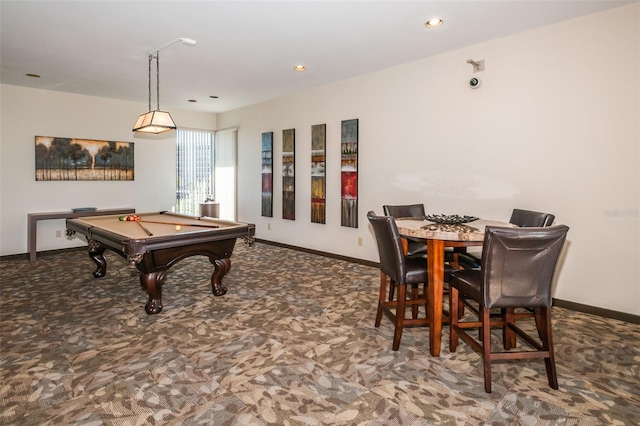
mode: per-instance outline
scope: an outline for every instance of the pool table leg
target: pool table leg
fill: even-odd
[[[104,257],[104,253],[106,248],[99,243],[93,240],[88,241],[89,252],[89,256],[92,260],[97,266],[97,269],[93,273],[94,278],[100,278],[106,276],[106,269],[107,263]]]
[[[149,315],[156,314],[162,311],[163,307],[162,300],[162,284],[166,274],[166,270],[140,274],[140,281],[142,288],[149,294],[149,299],[145,306],[145,310]]]
[[[227,274],[231,267],[231,262],[230,258],[217,259],[213,259],[209,258],[210,262],[214,265],[214,271],[211,278],[212,290],[214,296],[221,296],[227,293],[227,289],[222,283],[222,278]]]

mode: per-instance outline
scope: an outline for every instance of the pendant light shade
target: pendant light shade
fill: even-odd
[[[139,116],[133,128],[133,132],[140,132],[158,134],[167,131],[176,129],[176,126],[169,113],[170,112],[153,110]]]
[[[139,116],[132,130],[135,132],[157,134],[176,129],[176,125],[168,112],[160,110],[159,101],[159,52],[157,51],[155,55],[149,54],[149,58],[148,62],[149,66],[149,98],[149,111],[146,113]],[[151,62],[155,59],[157,67],[156,78],[156,87],[157,91],[156,95],[157,103],[157,110],[151,110]]]

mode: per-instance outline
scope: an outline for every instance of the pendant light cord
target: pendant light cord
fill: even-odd
[[[159,52],[156,52],[155,56],[149,53],[148,62],[148,103],[149,111],[151,111],[151,67],[152,61],[155,57],[156,63],[156,89],[157,111],[161,110],[160,109],[159,104]]]
[[[156,57],[155,55],[156,61],[156,69],[157,97],[156,96],[157,102],[157,108],[158,112],[160,110],[159,103],[159,51],[156,51]]]
[[[151,66],[152,56],[153,55],[149,54],[148,61],[148,111],[151,111]]]

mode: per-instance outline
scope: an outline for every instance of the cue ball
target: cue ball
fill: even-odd
[[[175,228],[176,231],[180,231],[181,230],[181,226],[180,225],[176,225]]]

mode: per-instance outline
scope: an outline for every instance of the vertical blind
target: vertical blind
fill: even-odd
[[[215,197],[213,181],[214,172],[213,168],[214,162],[214,133],[209,131],[189,130],[178,129],[177,134],[176,211],[183,214],[200,215],[199,206],[210,196]]]
[[[237,220],[236,208],[237,200],[237,128],[230,128],[216,131],[215,136],[215,148],[214,187],[216,199],[219,204],[220,218],[232,220]]]

